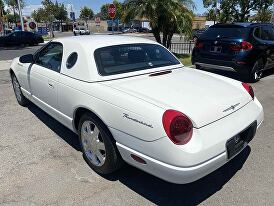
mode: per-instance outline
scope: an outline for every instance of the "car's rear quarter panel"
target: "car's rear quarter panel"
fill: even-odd
[[[81,107],[89,110],[97,115],[108,127],[116,129],[125,133],[130,134],[133,138],[137,138],[146,141],[153,141],[164,136],[165,134],[162,124],[162,119],[163,109],[144,101],[99,83],[89,83],[70,78],[64,75],[61,75],[60,80],[58,99],[58,103],[60,106],[59,110],[65,115],[73,119],[76,109]],[[153,127],[150,127],[132,120],[123,116],[126,114],[130,117]]]

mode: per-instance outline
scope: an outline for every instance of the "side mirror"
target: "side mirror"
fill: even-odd
[[[19,61],[22,63],[33,63],[34,62],[34,58],[32,54],[26,54],[28,55],[24,55],[19,58]]]

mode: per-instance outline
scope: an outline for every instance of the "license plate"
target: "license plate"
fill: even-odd
[[[213,46],[210,48],[210,52],[219,53],[221,53],[222,47],[220,46]]]
[[[227,155],[228,159],[230,159],[231,158],[237,154],[251,141],[255,135],[257,126],[257,122],[256,121],[251,124],[251,125],[241,132],[228,140],[226,143]]]
[[[241,137],[240,135],[237,135],[235,136],[229,140],[228,141],[226,144],[227,149],[227,153],[228,159],[229,159],[241,151],[245,145],[245,143],[247,144]]]

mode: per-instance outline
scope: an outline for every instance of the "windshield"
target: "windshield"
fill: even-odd
[[[246,38],[248,34],[249,28],[239,27],[235,27],[231,26],[229,27],[212,27],[207,30],[203,33],[201,37],[204,38],[208,39],[223,38],[237,38],[244,39]]]
[[[168,50],[159,45],[151,44],[124,44],[126,45],[121,45],[105,47],[95,50],[94,54],[99,73],[104,76],[118,74],[143,70],[166,66],[181,64]]]

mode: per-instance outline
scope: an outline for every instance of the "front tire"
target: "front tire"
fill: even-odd
[[[116,147],[115,142],[111,134],[107,128],[100,119],[89,113],[85,113],[81,118],[79,124],[78,130],[81,148],[83,153],[84,158],[91,168],[96,172],[100,174],[109,174],[117,170],[121,167],[123,162],[118,151]]]
[[[28,102],[29,103],[28,101],[23,94],[21,90],[21,87],[15,75],[13,73],[11,77],[12,79],[12,83],[15,95],[16,98],[18,103],[19,103],[19,105],[23,106],[27,106]]]
[[[251,82],[258,82],[261,78],[263,73],[264,65],[263,59],[260,59],[255,62],[250,74],[249,78]]]

